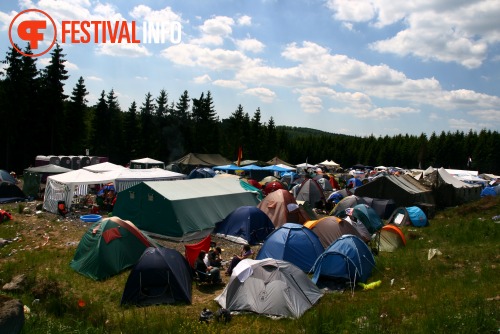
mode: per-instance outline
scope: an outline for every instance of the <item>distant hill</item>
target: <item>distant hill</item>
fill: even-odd
[[[282,126],[276,126],[276,130],[283,131],[291,138],[310,136],[314,137],[315,136],[345,136],[347,135],[340,134],[336,134],[315,129],[302,127]]]

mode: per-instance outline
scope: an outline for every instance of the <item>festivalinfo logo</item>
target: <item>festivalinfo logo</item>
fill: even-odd
[[[59,39],[62,44],[119,44],[123,43],[132,44],[163,44],[168,43],[177,44],[181,43],[182,35],[182,24],[177,21],[150,21],[146,20],[139,24],[135,21],[87,20],[65,20],[60,23],[60,34]],[[9,30],[9,41],[16,51],[25,56],[34,57],[41,56],[50,51],[54,45],[58,37],[56,21],[47,13],[39,9],[27,9],[17,14],[10,23]],[[18,48],[16,41],[29,42],[33,54],[24,52]],[[139,27],[142,27],[142,34],[138,33]]]

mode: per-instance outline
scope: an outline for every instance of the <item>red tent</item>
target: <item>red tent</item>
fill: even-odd
[[[277,181],[273,181],[266,184],[263,190],[264,190],[265,195],[267,195],[279,189],[283,189],[285,188],[281,182]]]
[[[247,180],[248,184],[249,184],[258,189],[262,189],[262,185],[257,181],[254,179],[249,179]]]

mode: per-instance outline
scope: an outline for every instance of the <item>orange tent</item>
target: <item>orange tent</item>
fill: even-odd
[[[403,233],[400,228],[394,225],[389,224],[382,227],[380,231],[378,246],[379,251],[392,252],[399,248],[406,246],[406,240]]]

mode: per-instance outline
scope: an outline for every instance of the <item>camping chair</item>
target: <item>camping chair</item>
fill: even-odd
[[[64,217],[68,214],[68,209],[67,211],[65,201],[58,201],[58,206],[57,204],[58,212],[59,214]]]
[[[214,284],[218,284],[218,282],[215,282],[212,278],[210,273],[200,271],[193,268],[193,281],[194,281],[196,285],[203,284],[207,284],[211,285]]]

